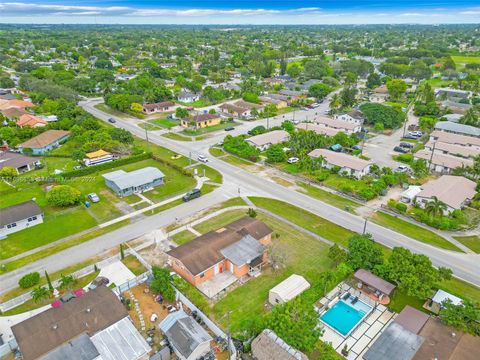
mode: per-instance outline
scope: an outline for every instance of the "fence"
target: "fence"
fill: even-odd
[[[202,319],[206,325],[215,335],[223,338],[228,339],[229,343],[230,355],[230,360],[234,360],[237,358],[237,354],[236,349],[233,342],[227,334],[226,334],[211,320],[186,297],[182,293],[176,289],[176,293],[177,299],[190,308],[190,310],[195,311]]]
[[[120,285],[113,289],[113,292],[119,297],[124,292],[128,290],[145,282],[148,278],[151,272],[149,271],[148,271],[144,273]]]
[[[95,265],[97,269],[101,269],[115,262],[120,260],[120,253],[111,257],[101,261],[95,264],[89,265],[71,274],[75,278],[80,278],[90,274],[95,271]],[[0,311],[5,312],[18,306],[33,298],[32,297],[31,292],[28,292],[5,302],[0,305]],[[125,255],[134,255],[145,266],[145,261],[135,250],[131,249],[125,249]],[[60,286],[60,280],[56,280],[52,281],[52,285],[55,289]],[[43,287],[48,288],[48,285],[44,285]],[[147,267],[149,269],[151,268]]]

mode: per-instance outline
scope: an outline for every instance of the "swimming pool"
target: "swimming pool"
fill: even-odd
[[[345,337],[353,330],[356,326],[372,309],[372,307],[357,299],[357,301],[351,301],[355,298],[351,297],[345,300],[341,299],[338,301],[320,317],[320,320],[333,329]]]

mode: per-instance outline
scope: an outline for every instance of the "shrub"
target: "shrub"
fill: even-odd
[[[258,156],[260,152],[255,146],[248,144],[245,140],[243,136],[234,137],[230,135],[227,135],[224,140],[224,149],[229,152],[243,158],[248,159],[256,163]]]
[[[80,191],[68,185],[57,185],[47,192],[46,198],[47,202],[51,205],[63,207],[77,204],[80,201],[81,195]]]
[[[38,284],[40,280],[40,274],[37,272],[33,272],[23,276],[19,281],[18,283],[21,288],[26,289]]]
[[[403,163],[410,164],[413,160],[413,154],[401,154],[397,155],[393,158],[396,160]]]
[[[322,182],[326,180],[330,176],[329,172],[325,171],[323,171],[319,173],[316,178],[318,180],[316,181]]]
[[[405,213],[407,210],[407,205],[401,202],[398,202],[395,206],[397,210],[399,210],[401,212]]]

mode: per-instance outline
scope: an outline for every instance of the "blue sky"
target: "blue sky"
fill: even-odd
[[[0,0],[0,23],[62,23],[153,24],[338,24],[417,23],[433,24],[444,23],[480,23],[480,4],[478,0],[437,1],[427,0],[372,0],[325,0],[321,1],[305,0],[288,1],[276,0],[195,0],[175,0],[165,1],[139,0],[135,1],[103,0],[94,1],[86,0],[69,1],[65,0]]]

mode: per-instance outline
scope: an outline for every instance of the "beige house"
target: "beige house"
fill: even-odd
[[[480,139],[479,137],[463,135],[453,133],[444,131],[434,130],[430,135],[430,141],[435,141],[458,145],[468,147],[472,147],[480,151]]]
[[[261,96],[260,95],[259,100],[263,102],[263,103],[272,104],[276,105],[277,109],[282,109],[288,107],[288,102],[285,100],[277,99],[267,96]]]
[[[337,119],[328,118],[328,117],[321,116],[314,120],[318,125],[334,129],[345,132],[347,134],[351,134],[360,132],[362,128],[362,125],[354,122]]]
[[[266,150],[270,145],[278,144],[285,142],[289,140],[290,136],[288,132],[284,130],[275,130],[269,132],[254,136],[247,139],[245,141],[254,146],[258,149],[262,151]]]
[[[470,159],[454,156],[447,154],[440,153],[435,150],[432,155],[431,151],[425,149],[421,150],[414,154],[414,160],[421,159],[426,160],[429,169],[435,172],[440,173],[444,173],[448,174],[457,168],[472,166],[474,162]]]
[[[196,128],[203,128],[220,124],[221,122],[221,118],[219,115],[215,114],[210,114],[206,113],[208,114],[198,114],[181,120],[181,126],[186,127],[192,126]]]
[[[166,101],[166,102],[155,103],[149,104],[144,104],[143,107],[142,112],[148,115],[149,114],[165,112],[174,111],[177,107],[175,103],[170,101]]]
[[[458,176],[444,175],[437,179],[430,181],[424,185],[422,185],[422,191],[416,195],[416,201],[419,206],[423,208],[435,197],[447,205],[446,213],[450,213],[455,210],[463,208],[466,205],[472,200],[476,193],[476,183],[464,177]]]
[[[430,141],[425,144],[425,148],[430,151],[434,151],[437,153],[445,154],[467,158],[472,158],[480,154],[480,149],[473,147],[465,146],[438,141]]]
[[[297,129],[302,130],[309,131],[313,131],[318,134],[321,134],[332,137],[336,135],[340,130],[328,127],[327,127],[312,123],[301,123],[296,126]]]
[[[368,174],[373,163],[372,161],[368,161],[354,156],[325,149],[315,149],[308,154],[309,156],[314,158],[323,157],[323,165],[325,168],[330,169],[336,166],[340,167],[339,173],[345,173],[358,179]]]

